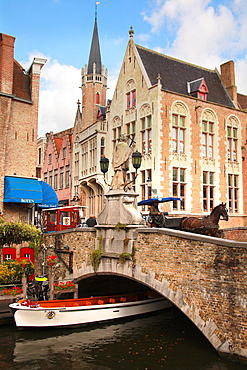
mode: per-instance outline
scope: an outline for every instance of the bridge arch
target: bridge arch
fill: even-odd
[[[113,263],[108,263],[103,260],[99,267],[96,274],[93,272],[79,276],[76,280],[79,285],[80,290],[80,283],[88,279],[90,280],[98,276],[97,285],[101,296],[102,293],[102,286],[98,286],[99,280],[102,284],[106,284],[106,281],[101,277],[108,276],[110,282],[112,277],[123,279],[125,284],[127,279],[132,281],[129,285],[129,291],[135,287],[149,288],[159,293],[168,300],[190,319],[192,323],[196,326],[218,352],[225,352],[225,350],[231,348],[231,344],[226,341],[223,344],[215,334],[215,331],[219,330],[216,323],[212,319],[208,318],[206,320],[201,317],[201,308],[194,304],[190,305],[189,300],[185,293],[180,289],[175,289],[165,278],[161,281],[157,280],[155,271],[149,270],[148,273],[144,272],[141,265],[136,265],[133,272],[132,266],[127,262],[120,264],[116,261]],[[111,294],[117,294],[117,290],[112,289]],[[90,290],[92,293],[92,285],[90,281]],[[117,284],[119,284],[120,279],[117,279]],[[109,294],[106,290],[104,294]]]
[[[75,229],[68,232],[58,232],[60,239],[60,248],[67,244],[73,252],[73,275],[68,272],[63,277],[79,281],[97,275],[112,275],[128,279],[144,285],[158,292],[170,301],[193,322],[220,354],[236,356],[246,361],[247,357],[247,348],[246,325],[247,320],[246,277],[247,243],[211,237],[174,230],[142,228],[135,230],[136,236],[132,243],[127,244],[134,250],[134,256],[122,263],[120,259],[121,250],[117,253],[117,244],[109,251],[97,235],[95,228]],[[102,243],[103,251],[100,264],[95,272],[90,261],[91,252],[98,248],[97,244]],[[50,234],[45,237],[47,247],[56,246],[56,237]],[[115,232],[120,235],[124,231],[120,230]]]

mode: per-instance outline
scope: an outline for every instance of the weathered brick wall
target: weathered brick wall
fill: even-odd
[[[62,232],[44,234],[43,241],[45,245],[48,249],[47,251],[47,255],[54,254],[54,248],[61,248],[61,250],[66,250],[62,247],[65,245],[69,246],[69,251],[73,251],[73,275],[77,277],[77,271],[81,269],[83,264],[90,265],[90,255],[94,249],[95,243],[95,231],[90,228],[81,229],[72,229],[68,231],[60,231]],[[60,279],[65,277],[66,271],[65,267],[62,265],[57,274],[60,278]],[[69,259],[68,254],[61,254],[62,257],[68,265]],[[42,258],[42,256],[39,257]]]
[[[168,280],[171,291],[181,290],[184,300],[190,307],[197,306],[200,316],[206,323],[210,318],[217,326],[215,333],[223,343],[227,341],[237,348],[247,349],[247,327],[246,298],[247,284],[246,279],[247,267],[247,244],[219,239],[216,244],[215,239],[201,236],[183,237],[178,238],[174,232],[150,232],[140,232],[135,243],[136,252],[135,256],[138,264],[144,273],[153,272],[157,281]]]
[[[223,237],[224,239],[228,239],[243,242],[247,242],[247,227],[235,227],[237,228],[232,228],[224,229],[223,232]]]
[[[118,262],[119,254],[108,253],[103,249],[103,256],[97,274],[113,274],[128,277],[155,289],[166,297],[191,319],[219,352],[230,355],[234,354],[247,359],[247,301],[246,297],[247,285],[246,277],[247,269],[247,243],[210,237],[178,231],[165,229],[139,229],[137,238],[134,242],[134,261],[125,261],[124,265]],[[48,249],[47,254],[53,254],[55,246],[63,249],[63,245],[69,245],[69,251],[73,251],[73,275],[69,275],[70,279],[76,278],[80,280],[93,273],[90,261],[90,256],[95,247],[95,229],[74,229],[67,232],[52,233],[44,235],[44,241]],[[63,277],[67,271],[63,269]]]

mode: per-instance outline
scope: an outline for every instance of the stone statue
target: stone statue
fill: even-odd
[[[129,169],[129,159],[132,154],[134,150],[133,147],[128,146],[127,142],[127,138],[125,136],[121,136],[119,141],[116,145],[113,152],[113,158],[112,163],[114,171],[114,176],[113,176],[111,185],[112,189],[123,189],[126,184],[126,176],[127,172]]]

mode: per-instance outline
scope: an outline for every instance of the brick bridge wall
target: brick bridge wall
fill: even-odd
[[[247,270],[247,243],[236,241],[219,239],[200,235],[165,229],[144,229],[139,229],[137,238],[134,243],[135,261],[127,261],[123,264],[119,262],[118,256],[113,253],[104,253],[97,273],[103,273],[115,274],[130,278],[142,283],[159,292],[185,313],[206,337],[218,352],[224,355],[233,356],[247,362],[247,300],[246,296],[247,286],[246,274]],[[73,275],[67,273],[66,278],[74,278],[81,279],[94,273],[90,261],[90,255],[94,247],[96,236],[94,229],[75,229],[66,233],[58,233],[61,245],[68,244],[74,253],[74,268]],[[46,235],[44,239],[46,245],[55,245],[55,233]]]

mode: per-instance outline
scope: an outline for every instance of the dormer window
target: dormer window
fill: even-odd
[[[202,100],[207,100],[207,95],[209,91],[208,89],[204,78],[200,78],[200,79],[195,80],[187,83],[188,89],[188,93],[193,97],[195,97]]]

